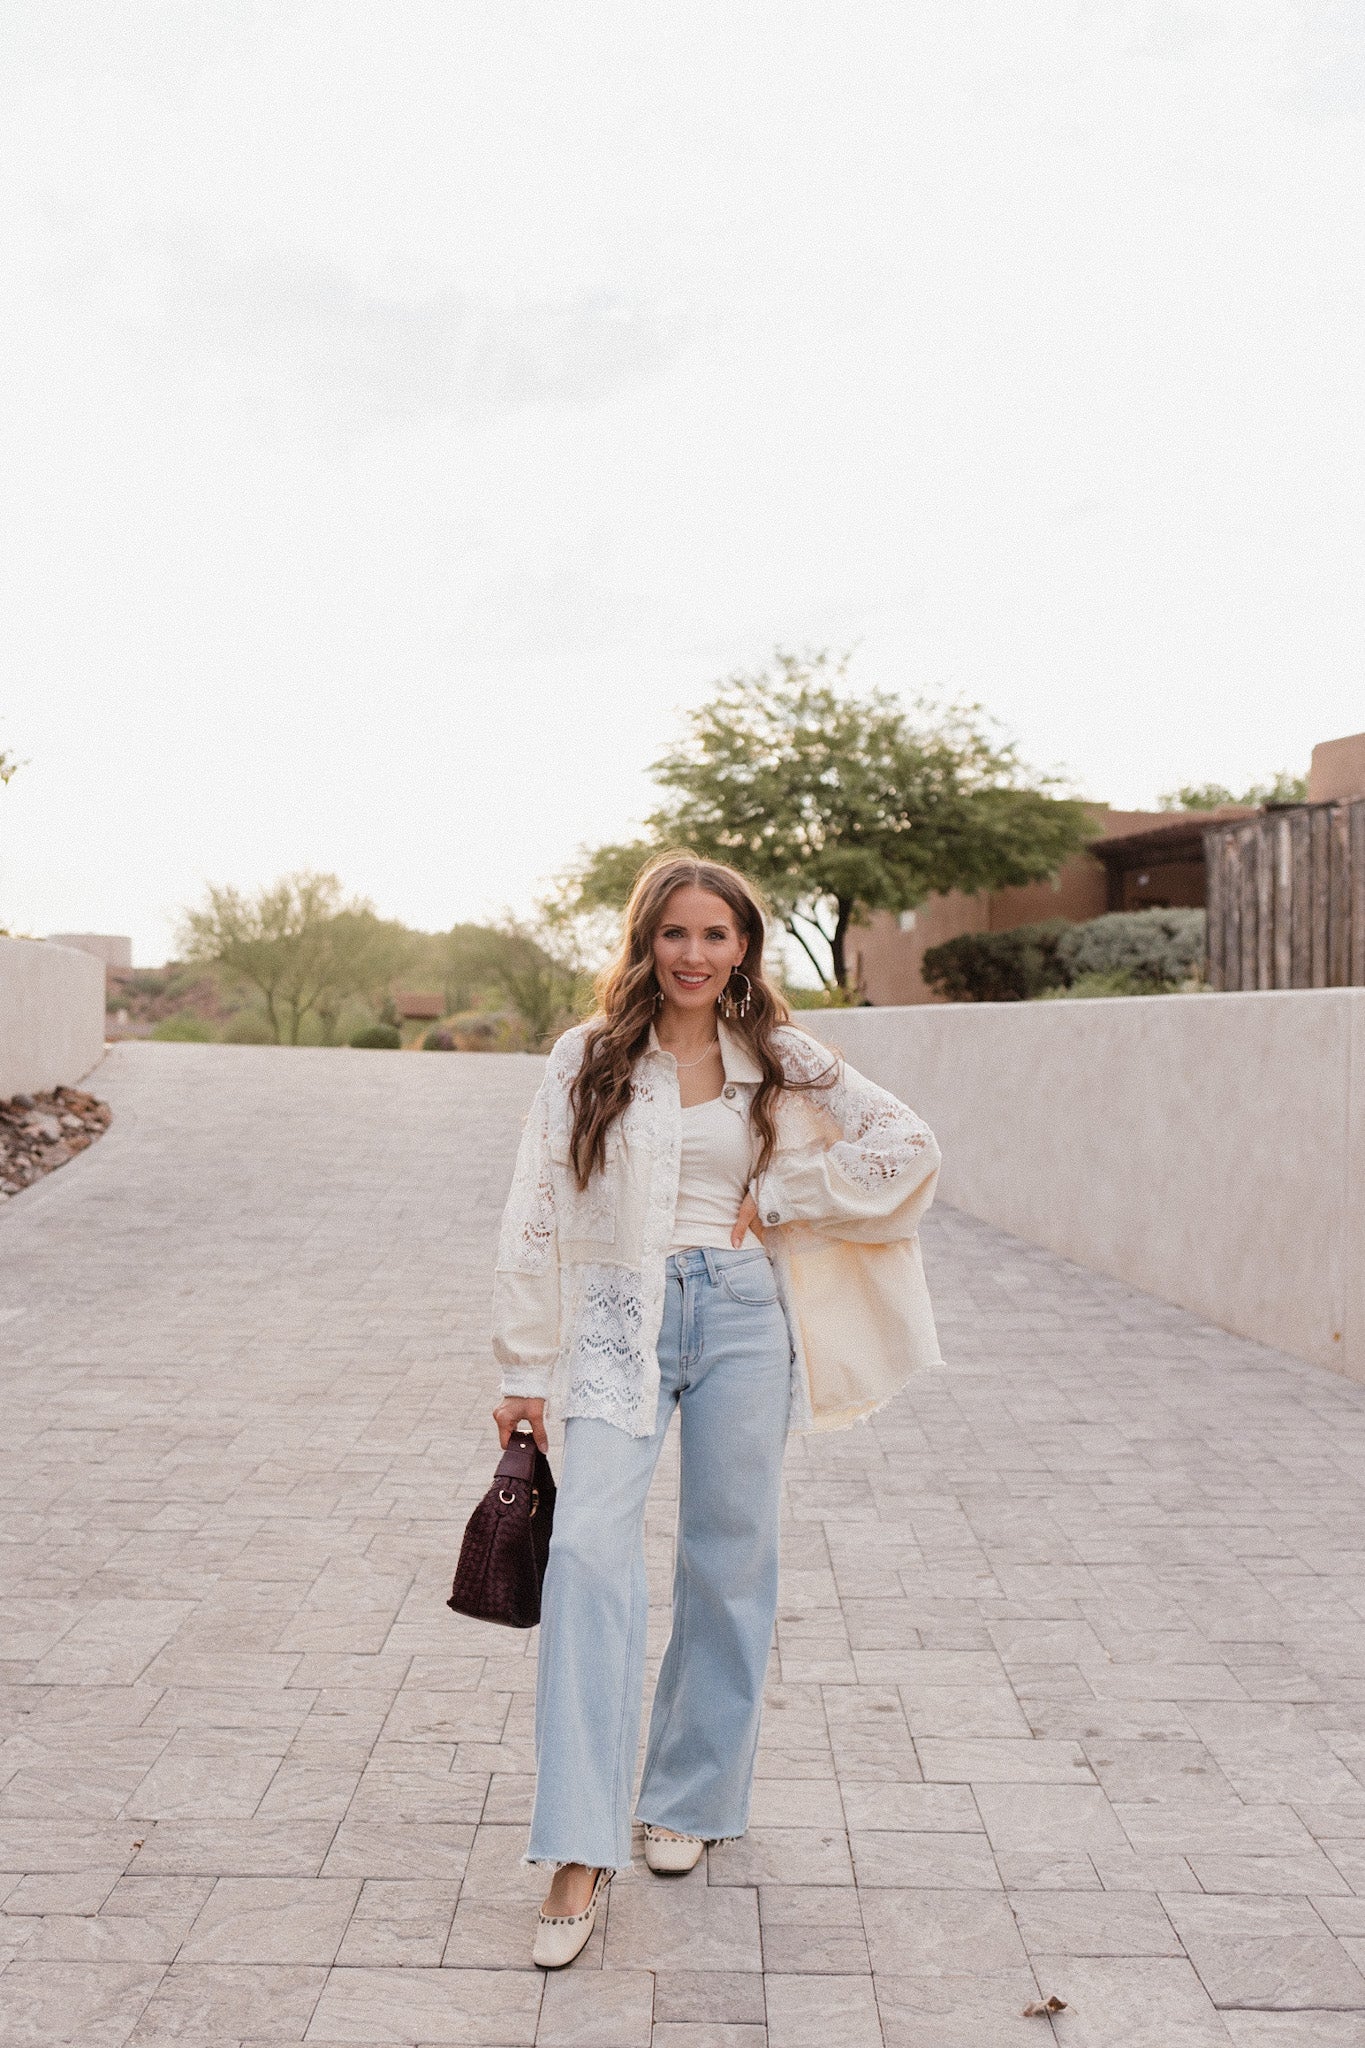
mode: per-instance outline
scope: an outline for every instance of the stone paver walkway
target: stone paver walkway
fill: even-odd
[[[21,2044],[539,2044],[551,2048],[1010,2048],[1049,2039],[1085,2048],[1359,2048],[1365,2041],[1365,1389],[1211,1330],[1183,1314],[940,1209],[925,1237],[950,1371],[922,1377],[866,1429],[791,1444],[783,1599],[751,1832],[680,1882],[625,1873],[581,1962],[547,1980],[525,1962],[542,1875],[519,1866],[531,1788],[534,1639],[454,1619],[443,1605],[463,1523],[494,1461],[485,1326],[490,1251],[534,1060],[128,1045],[96,1075],[117,1116],[107,1139],[0,1213],[3,1495],[0,1499],[0,2039]],[[652,1674],[662,1647],[675,1466],[667,1453],[651,1508]],[[1069,2002],[1053,2021],[1019,2015],[1040,1992]]]

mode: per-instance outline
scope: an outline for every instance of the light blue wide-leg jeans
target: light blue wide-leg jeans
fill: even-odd
[[[674,1409],[680,1411],[680,1481],[671,1631],[655,1692],[637,1809],[640,1820],[712,1840],[738,1836],[747,1824],[763,1689],[777,1604],[781,1468],[788,1424],[791,1350],[787,1325],[765,1251],[701,1248],[670,1256],[658,1352],[662,1379],[654,1435],[640,1439],[596,1418],[568,1418],[542,1602],[535,1716],[537,1783],[526,1860],[620,1868],[631,1861],[631,1795],[642,1706],[648,1602],[643,1533],[646,1496]]]

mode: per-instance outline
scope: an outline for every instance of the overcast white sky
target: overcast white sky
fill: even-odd
[[[432,928],[528,902],[579,844],[618,834],[650,804],[646,767],[713,679],[784,645],[858,644],[857,683],[979,696],[1042,765],[1065,765],[1083,794],[1137,806],[1185,779],[1246,783],[1365,723],[1362,401],[1364,10],[1356,0],[407,0],[403,0],[0,0],[4,439],[0,454],[0,742],[30,762],[0,796],[0,920],[20,929],[131,931],[141,963],[165,958],[177,909],[212,879],[253,885],[299,865],[333,869],[386,913]]]

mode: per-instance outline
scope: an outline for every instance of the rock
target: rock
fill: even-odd
[[[28,1187],[46,1173],[68,1162],[101,1136],[113,1118],[109,1106],[83,1091],[60,1088],[32,1095],[18,1094],[7,1103],[0,1100],[0,1198],[6,1199]]]

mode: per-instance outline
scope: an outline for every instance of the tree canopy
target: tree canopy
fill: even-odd
[[[1162,794],[1158,799],[1159,808],[1166,811],[1210,811],[1226,805],[1292,804],[1306,802],[1308,794],[1307,778],[1281,768],[1269,781],[1253,784],[1240,796],[1221,784],[1188,785]]]
[[[665,795],[637,841],[600,847],[584,855],[571,880],[580,909],[622,904],[644,859],[670,846],[736,865],[762,889],[780,920],[805,951],[826,987],[846,988],[848,927],[876,910],[905,911],[940,891],[993,888],[1047,878],[1090,836],[1083,804],[1054,794],[1055,779],[1027,769],[977,704],[906,704],[887,691],[851,694],[845,686],[847,662],[825,652],[800,657],[779,650],[770,669],[730,677],[687,719],[684,734],[650,769]]]
[[[316,1013],[328,1035],[347,996],[384,990],[406,954],[409,934],[377,917],[372,905],[361,899],[344,900],[337,876],[300,870],[248,896],[231,886],[209,885],[204,906],[184,913],[179,940],[187,960],[215,965],[257,989],[276,1041],[296,1045],[304,1018]]]
[[[360,998],[376,1016],[393,1018],[393,992],[398,981],[440,989],[444,1010],[451,1014],[473,1010],[504,997],[522,1017],[533,1045],[545,1044],[578,1013],[587,978],[575,952],[575,934],[549,917],[535,924],[507,915],[498,925],[458,924],[445,933],[427,933],[379,917],[364,898],[343,898],[341,882],[333,875],[300,870],[248,895],[230,886],[210,885],[203,906],[183,913],[178,940],[187,963],[217,968],[222,976],[255,989],[271,1035],[280,1043],[298,1045],[306,1019],[325,1045],[336,1043],[343,1012],[351,998]]]

